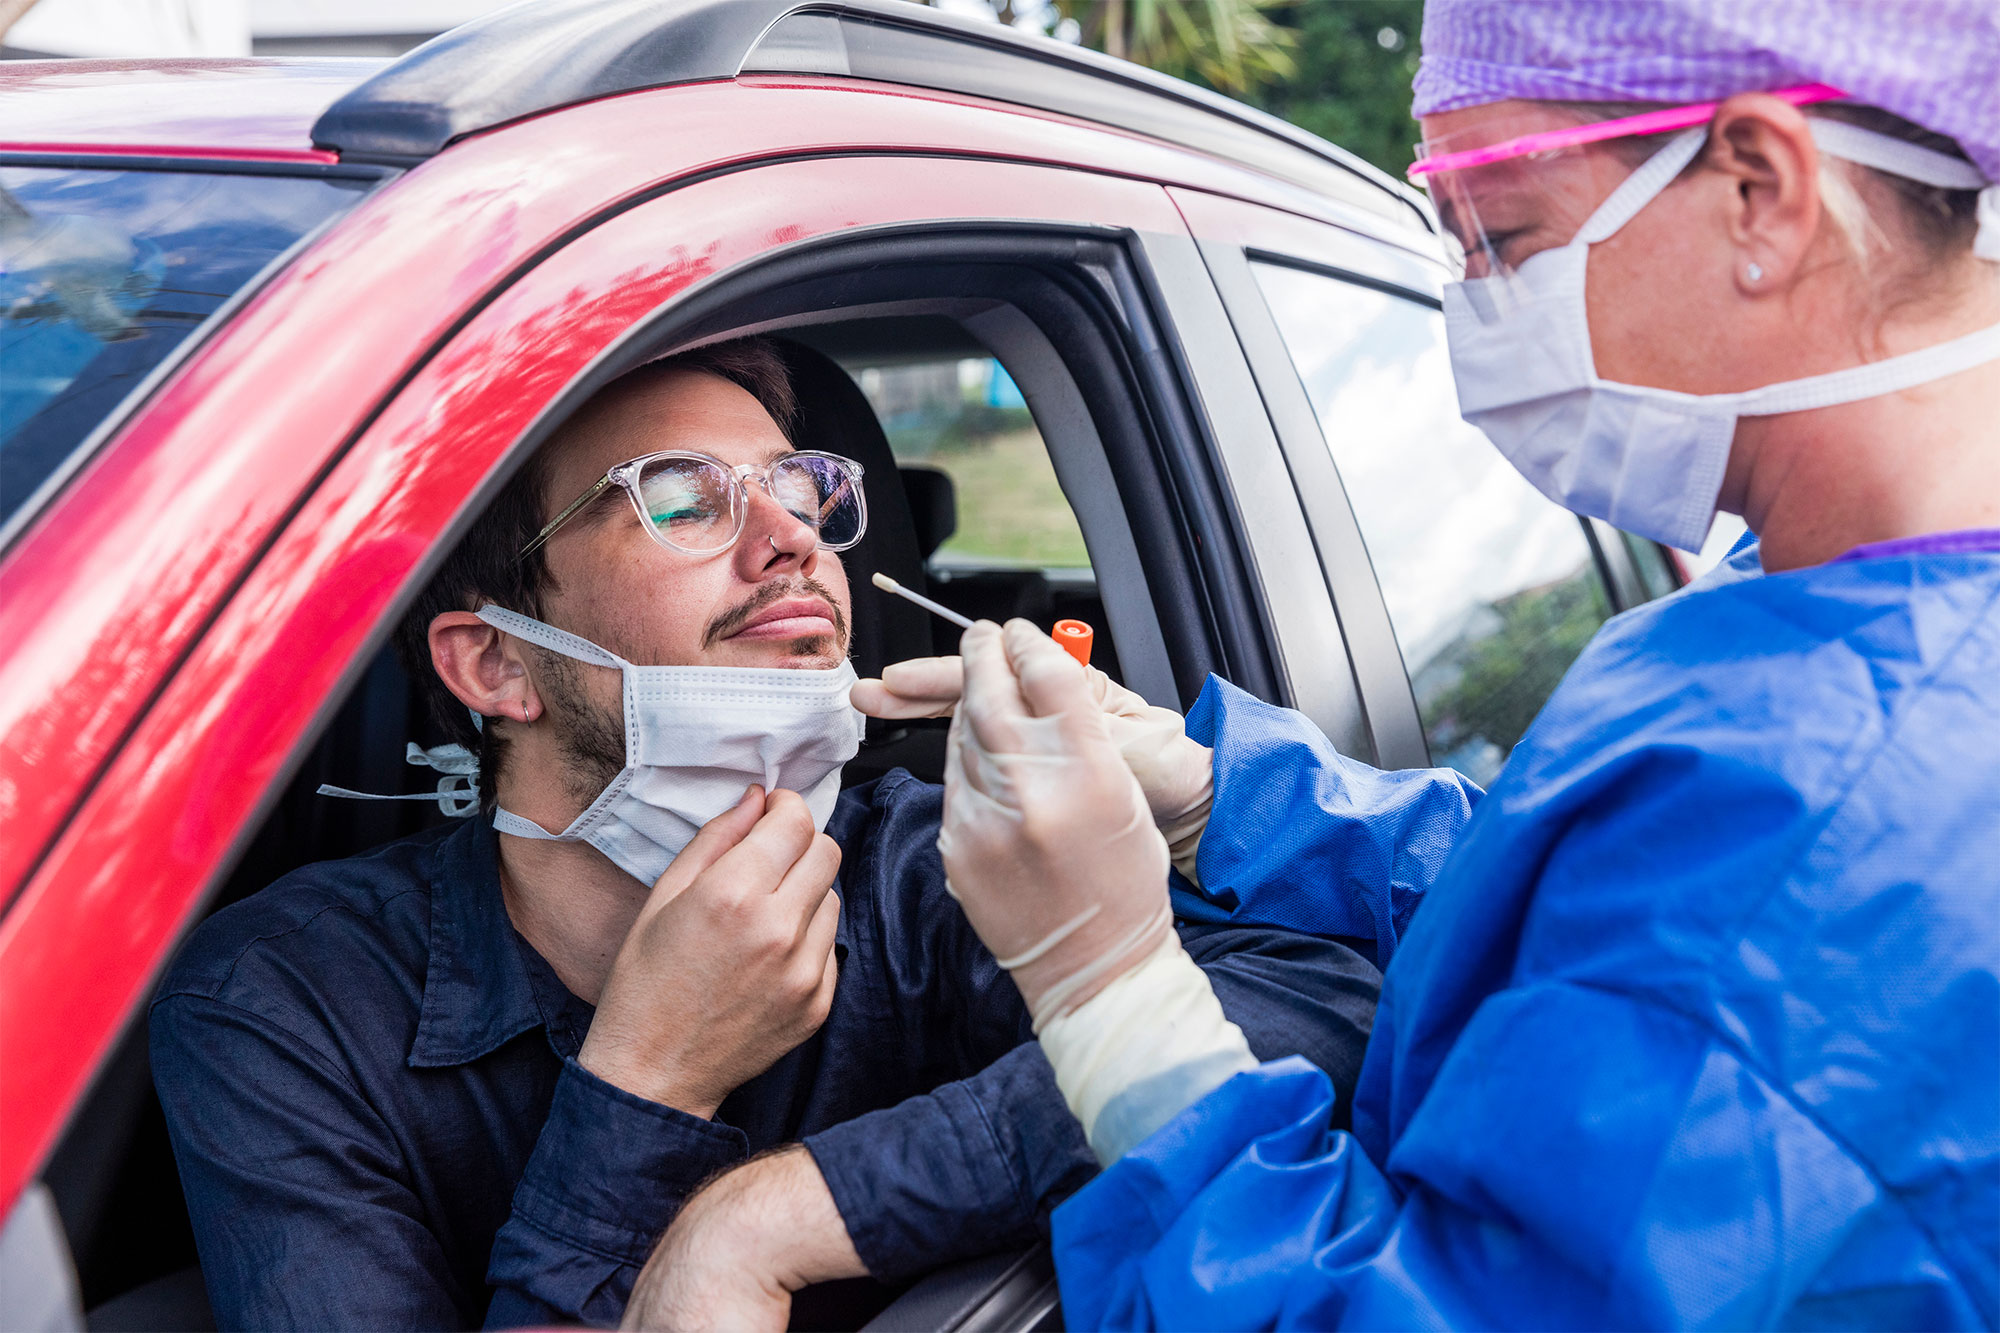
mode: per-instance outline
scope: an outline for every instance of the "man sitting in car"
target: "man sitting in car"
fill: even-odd
[[[478,756],[480,814],[349,859],[305,867],[205,922],[174,963],[151,1009],[152,1058],[214,1308],[223,1327],[443,1327],[616,1320],[655,1239],[702,1179],[765,1148],[803,1140],[867,1269],[884,1280],[1033,1239],[1048,1210],[1096,1169],[1011,985],[948,895],[936,846],[942,791],[901,771],[838,794],[859,717],[846,707],[849,589],[838,554],[865,521],[853,465],[791,449],[792,389],[773,346],[748,340],[688,352],[620,378],[572,417],[503,490],[421,596],[402,632],[406,659],[435,686],[439,715]],[[1187,926],[1182,939],[1261,1058],[1301,1052],[1352,1089],[1380,976],[1339,943],[1262,928]],[[750,738],[729,724],[749,707],[762,719]]]

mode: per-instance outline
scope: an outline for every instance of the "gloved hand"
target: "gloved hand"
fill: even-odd
[[[1141,787],[1154,821],[1168,841],[1174,866],[1195,882],[1195,853],[1211,807],[1213,790],[1213,751],[1186,736],[1183,717],[1171,709],[1155,706],[1093,667],[1082,668],[1088,688],[1104,715],[1110,737]],[[854,686],[850,700],[859,711],[883,719],[935,718],[951,715],[963,689],[963,659],[954,656],[913,659],[887,666],[881,679],[864,679]]]
[[[1014,619],[1003,629],[982,621],[963,635],[963,700],[954,718],[947,748],[944,819],[939,842],[949,885],[975,929],[1019,987],[1037,1030],[1158,950],[1173,926],[1167,895],[1168,848],[1150,816],[1146,798],[1110,737],[1105,713],[1082,668],[1030,622]]]

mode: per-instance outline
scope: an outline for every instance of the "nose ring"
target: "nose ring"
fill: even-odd
[[[777,546],[773,537],[767,534],[767,542],[775,554],[783,554]]]

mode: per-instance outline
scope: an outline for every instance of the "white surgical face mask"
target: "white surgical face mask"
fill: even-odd
[[[1739,417],[1800,411],[1867,399],[1935,380],[2000,357],[2000,326],[1887,360],[1738,393],[1699,395],[1601,380],[1595,372],[1584,296],[1589,246],[1610,236],[1663,191],[1701,150],[1707,133],[1697,128],[1670,142],[1613,191],[1568,245],[1532,255],[1508,278],[1480,278],[1446,285],[1443,297],[1449,350],[1462,416],[1481,430],[1544,495],[1577,513],[1601,518],[1627,531],[1690,551],[1699,550],[1711,525]],[[1831,122],[1813,122],[1822,151],[1925,180],[1923,162],[1910,166],[1899,141]]]
[[[831,670],[635,665],[589,641],[490,603],[477,613],[481,619],[511,635],[572,659],[622,671],[626,764],[593,803],[562,831],[553,833],[510,811],[496,810],[494,825],[499,832],[532,839],[588,842],[639,881],[652,886],[704,824],[735,806],[751,783],[800,792],[822,832],[837,802],[841,769],[857,753],[866,721],[848,702],[856,675],[849,662]]]

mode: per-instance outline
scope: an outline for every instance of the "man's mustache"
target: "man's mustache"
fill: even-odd
[[[848,641],[848,627],[843,612],[829,589],[822,583],[808,576],[768,582],[738,605],[723,613],[710,623],[704,635],[703,647],[710,647],[741,629],[762,610],[786,598],[809,595],[826,603],[839,642],[844,646]]]

